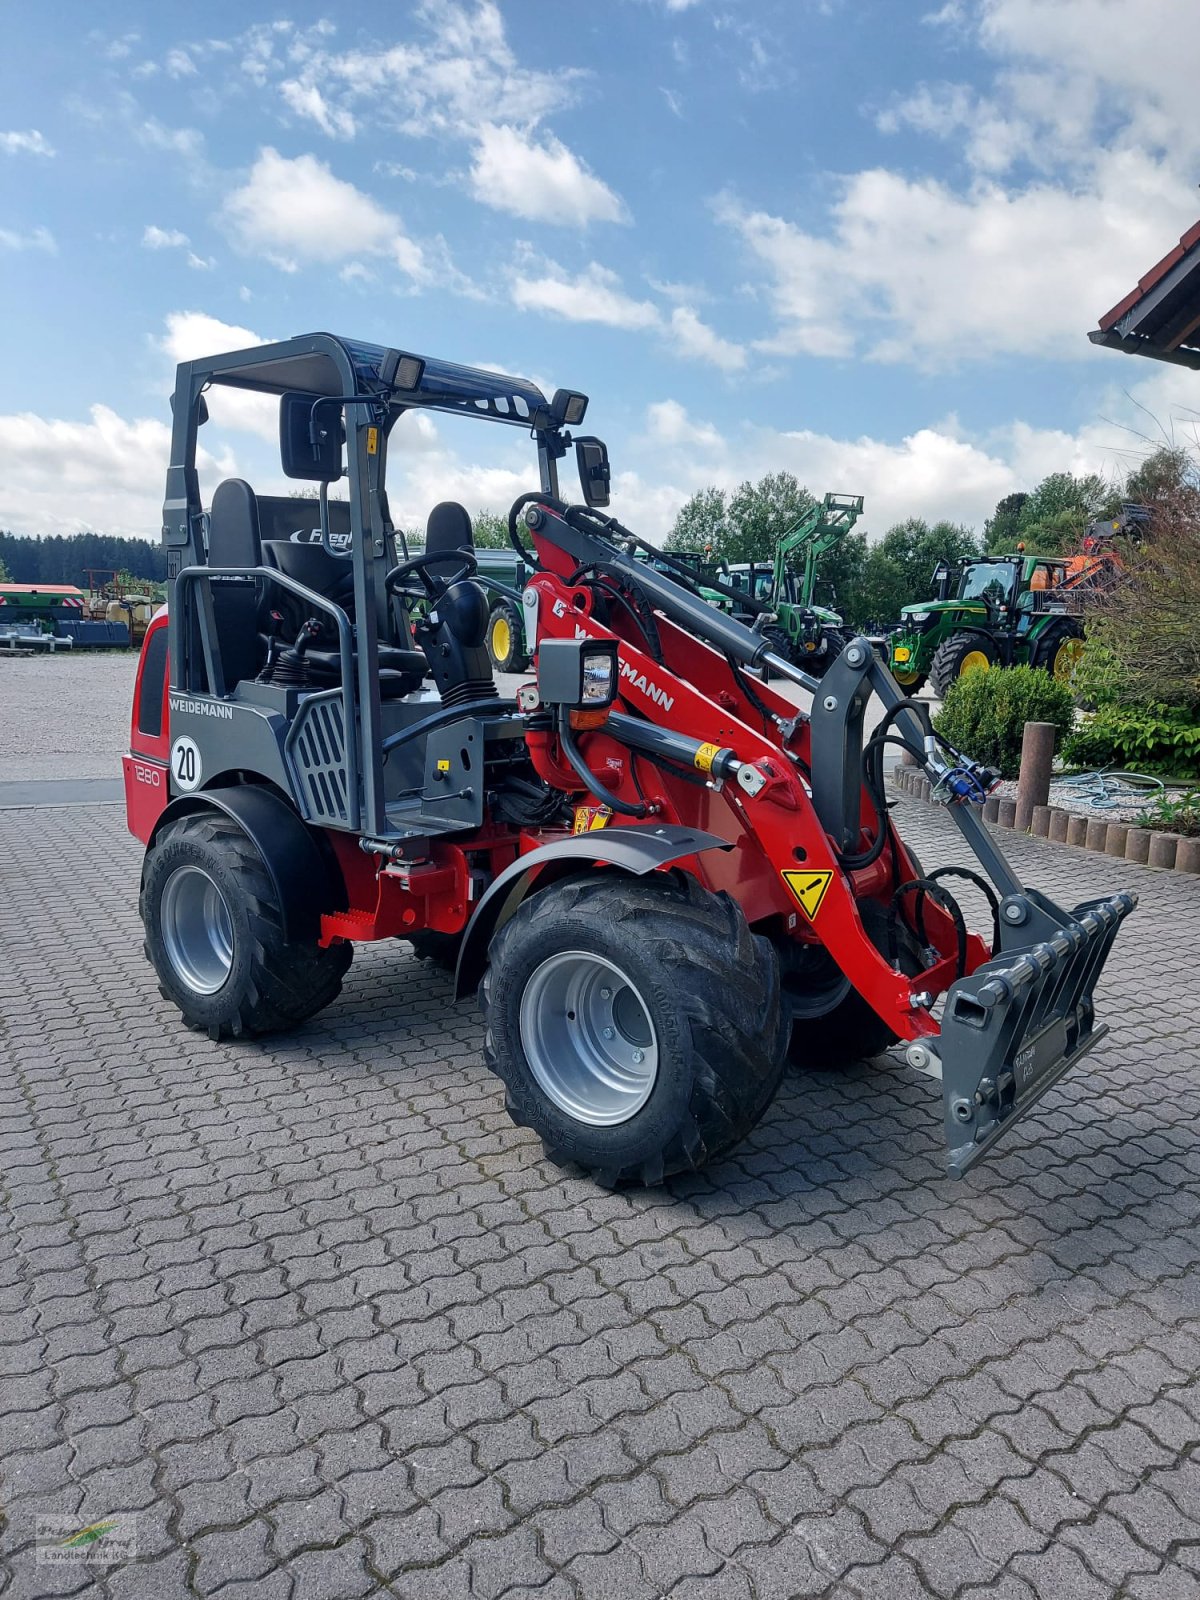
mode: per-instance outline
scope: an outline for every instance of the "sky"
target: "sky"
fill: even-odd
[[[813,492],[864,493],[871,535],[910,515],[981,524],[999,498],[1060,469],[1118,475],[1163,439],[1193,444],[1200,413],[1200,377],[1091,347],[1085,334],[1200,215],[1200,8],[1194,0],[624,0],[581,8],[508,0],[402,0],[362,10],[219,0],[198,6],[69,0],[51,8],[5,5],[0,88],[0,527],[27,534],[96,530],[158,538],[175,362],[319,328],[589,393],[588,429],[608,440],[614,472],[613,511],[637,531],[662,540],[689,493],[789,469]],[[389,456],[392,515],[412,527],[442,498],[499,511],[537,481],[533,445],[516,430],[429,416],[401,420]],[[201,489],[238,474],[266,493],[282,491],[272,406],[221,398],[202,436]]]

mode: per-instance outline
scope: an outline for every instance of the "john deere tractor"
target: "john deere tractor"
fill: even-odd
[[[933,574],[934,599],[903,607],[901,623],[888,640],[889,666],[900,685],[914,693],[927,682],[942,698],[953,681],[969,670],[1025,664],[1044,669],[1069,683],[1084,649],[1084,628],[1080,613],[1081,591],[1092,586],[1094,570],[1073,571],[1069,560],[1019,554],[962,560],[955,569],[941,561]]]

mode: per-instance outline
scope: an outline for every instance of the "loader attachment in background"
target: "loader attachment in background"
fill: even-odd
[[[1138,901],[1129,891],[1084,903],[1068,914],[1036,890],[1006,895],[1000,907],[1001,952],[967,977],[957,980],[947,993],[940,1038],[934,1047],[941,1062],[948,1172],[962,1177],[1109,1029],[1096,1023],[1092,995],[1120,924]],[[928,1046],[910,1046],[910,1059]]]

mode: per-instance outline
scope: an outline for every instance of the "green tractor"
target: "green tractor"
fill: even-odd
[[[968,671],[996,666],[1029,665],[1044,669],[1070,684],[1084,649],[1084,628],[1079,611],[1079,592],[1094,581],[1095,562],[1084,568],[1075,560],[1018,554],[964,559],[954,568],[940,561],[933,575],[934,599],[903,607],[901,623],[888,638],[889,667],[900,685],[915,694],[927,681],[938,696],[943,698],[951,683]]]
[[[811,506],[777,544],[772,561],[723,564],[721,591],[701,589],[703,597],[765,635],[779,655],[818,678],[837,658],[850,637],[839,614],[814,602],[819,560],[845,538],[862,512],[863,496],[826,494],[822,502]],[[797,571],[797,557],[804,557]]]

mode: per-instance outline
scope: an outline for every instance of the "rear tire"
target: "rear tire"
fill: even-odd
[[[985,635],[967,632],[960,632],[951,635],[937,647],[930,664],[929,681],[938,698],[944,699],[950,685],[968,670],[989,669],[997,664],[997,655],[994,645]]]
[[[145,930],[145,953],[158,974],[161,993],[178,1007],[186,1025],[216,1039],[288,1030],[311,1018],[336,998],[353,956],[348,942],[322,949],[314,942],[288,943],[283,936],[283,912],[261,856],[236,821],[214,811],[189,815],[163,829],[147,856],[139,907]]]
[[[547,1157],[557,1165],[577,1164],[609,1187],[622,1182],[657,1183],[672,1173],[699,1169],[748,1135],[774,1098],[785,1067],[785,1035],[776,957],[768,941],[751,935],[739,907],[728,896],[711,894],[690,876],[681,883],[656,874],[642,880],[606,873],[550,887],[525,901],[492,941],[481,997],[486,1024],[484,1062],[505,1084],[507,1110],[515,1123],[541,1135]]]
[[[517,608],[510,602],[502,600],[493,607],[489,619],[487,637],[488,650],[495,668],[502,672],[522,672],[528,665],[529,658],[523,648],[523,624]]]
[[[1050,625],[1037,644],[1032,665],[1046,671],[1054,678],[1073,691],[1075,674],[1086,647],[1084,627],[1076,618],[1067,617]]]

